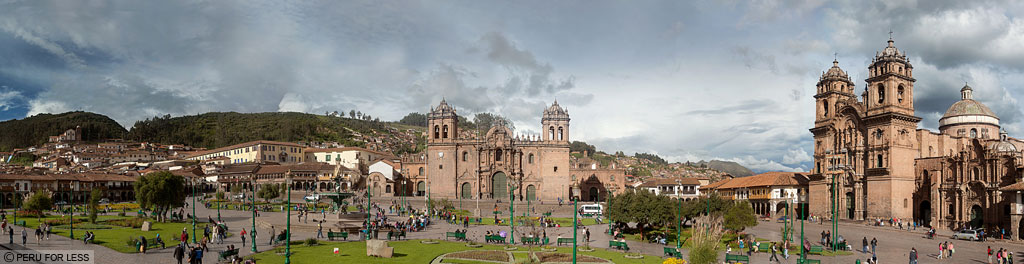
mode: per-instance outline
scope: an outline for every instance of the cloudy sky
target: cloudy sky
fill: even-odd
[[[284,4],[291,1],[34,1],[0,0],[0,120],[77,110],[102,113],[129,127],[137,120],[158,115],[183,115],[214,111],[262,112],[291,111],[318,113],[356,109],[387,120],[396,120],[410,112],[426,112],[443,97],[464,115],[487,110],[514,119],[519,133],[537,133],[541,110],[555,99],[571,112],[573,140],[584,140],[605,151],[654,152],[672,161],[720,159],[737,161],[755,170],[807,170],[811,163],[814,84],[838,52],[838,61],[862,89],[869,59],[885,46],[890,30],[898,48],[906,51],[915,67],[917,115],[923,117],[922,128],[935,129],[942,112],[959,98],[958,90],[968,81],[975,90],[975,98],[991,106],[1011,135],[1022,135],[1022,109],[1016,101],[1024,92],[1024,4],[1018,1],[891,0],[878,2],[768,1],[306,1]]]

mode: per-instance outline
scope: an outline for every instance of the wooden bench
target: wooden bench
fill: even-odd
[[[485,236],[485,242],[504,243],[505,243],[505,238],[504,238],[499,235],[492,235],[488,236]]]
[[[629,251],[629,248],[627,242],[609,241],[609,248],[615,248],[620,250]]]
[[[540,238],[538,237],[530,237],[522,236],[521,239],[521,243],[526,244],[539,244],[540,242]]]
[[[816,264],[820,264],[822,262],[819,260],[811,259],[807,259],[803,260],[797,259],[797,264],[810,264],[812,263]]]
[[[821,255],[823,251],[824,250],[822,246],[811,246],[809,252],[808,250],[808,254],[812,254]]]
[[[664,255],[667,256],[679,258],[682,258],[681,252],[679,252],[676,248],[672,247],[664,247]]]
[[[736,254],[726,254],[725,261],[727,263],[749,263],[749,257],[744,255]]]
[[[153,239],[147,239],[147,248],[152,248],[156,246],[156,245],[160,245],[162,249],[163,248],[166,248],[164,243],[160,242],[157,241],[156,238],[151,238]]]
[[[347,240],[348,232],[331,232],[329,231],[327,235],[328,235],[329,240],[333,240],[335,238],[342,238],[343,240]]]
[[[237,256],[239,252],[239,251],[238,247],[234,249],[225,251],[221,251],[219,252],[218,261],[227,260],[231,257],[233,256]]]
[[[771,245],[770,243],[763,242],[758,245],[758,250],[759,252],[763,252],[770,253]]]
[[[283,233],[276,236],[275,237],[273,244],[277,244],[282,243],[287,239],[287,233]]]
[[[563,244],[571,244],[574,242],[572,238],[557,238],[556,245],[557,246],[559,246]]]

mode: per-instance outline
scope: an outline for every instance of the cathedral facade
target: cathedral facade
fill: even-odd
[[[505,125],[495,125],[481,137],[473,137],[466,133],[460,133],[457,112],[443,100],[427,116],[428,125],[426,155],[428,193],[431,197],[454,199],[493,199],[508,200],[510,195],[517,200],[547,200],[568,199],[576,186],[572,185],[569,150],[570,120],[568,113],[556,102],[543,111],[541,123],[543,132],[540,136],[517,136]]]
[[[981,228],[991,231],[1005,229],[1019,237],[1021,225],[1021,193],[1015,189],[1024,169],[1021,150],[1024,150],[1024,142],[1007,136],[1000,128],[998,116],[982,103],[973,99],[973,89],[966,85],[960,90],[961,100],[954,103],[939,121],[939,133],[917,128],[922,118],[915,116],[913,67],[904,53],[895,47],[891,38],[887,46],[876,55],[868,67],[867,85],[859,97],[855,94],[855,84],[846,72],[839,67],[837,60],[820,78],[816,86],[816,115],[814,127],[809,130],[814,136],[814,166],[810,179],[810,214],[826,216],[836,209],[840,219],[867,220],[896,218],[942,229]]]

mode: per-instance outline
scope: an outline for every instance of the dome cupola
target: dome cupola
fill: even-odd
[[[999,117],[985,105],[973,99],[973,90],[970,86],[965,84],[961,90],[961,99],[948,108],[948,109],[939,121],[939,129],[945,134],[961,136],[975,135],[981,132],[980,137],[985,138],[989,130],[996,132],[999,128]],[[951,128],[958,128],[953,132]]]

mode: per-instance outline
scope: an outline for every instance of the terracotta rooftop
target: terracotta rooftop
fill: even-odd
[[[1018,182],[1013,184],[999,188],[1000,191],[1024,191],[1024,182]]]
[[[727,189],[744,188],[770,186],[785,186],[804,185],[808,184],[808,179],[804,173],[800,172],[767,172],[761,174],[745,177],[736,178],[726,181],[720,181],[721,184],[714,187],[711,187],[713,184],[708,186],[708,187],[716,189]]]
[[[685,178],[677,179],[681,182],[677,183],[675,178],[667,178],[665,179],[652,179],[644,182],[640,187],[652,187],[668,185],[673,186],[680,185],[700,185],[699,178]]]

